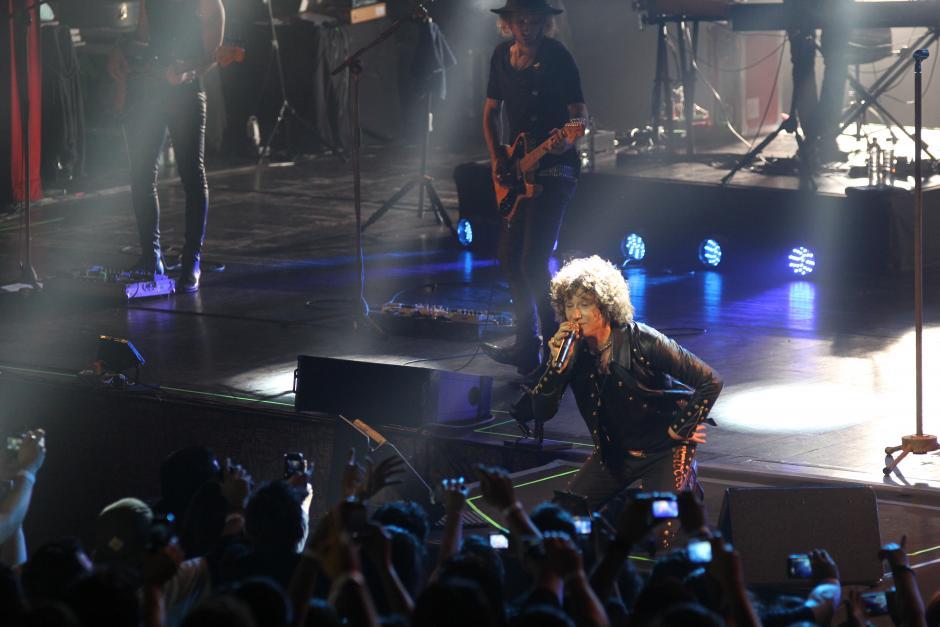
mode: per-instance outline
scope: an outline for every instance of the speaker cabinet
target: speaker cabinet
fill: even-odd
[[[315,411],[343,415],[350,419],[359,418],[367,423],[410,427],[437,426],[470,426],[490,419],[492,377],[407,366],[300,355],[295,376],[295,410],[300,411]]]
[[[726,490],[720,514],[719,526],[741,555],[745,579],[749,585],[796,583],[787,579],[787,558],[789,554],[806,553],[814,549],[827,549],[839,568],[843,584],[873,584],[882,577],[882,567],[877,555],[881,545],[875,492],[869,486],[854,487],[754,488],[732,488]]]

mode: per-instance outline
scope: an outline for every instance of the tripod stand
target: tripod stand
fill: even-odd
[[[314,125],[299,114],[288,98],[286,83],[278,36],[272,6],[272,0],[263,0],[267,10],[271,35],[271,48],[275,67],[279,83],[279,88],[281,96],[281,105],[274,125],[264,145],[259,147],[259,155],[258,164],[261,165],[265,159],[270,157],[271,147],[281,127],[288,115],[299,122],[316,135],[317,140],[335,154],[340,154],[336,146],[325,141]]]
[[[800,135],[797,111],[797,96],[795,89],[788,116],[777,128],[741,158],[721,180],[722,185],[728,184],[738,171],[750,165],[764,150],[770,144],[783,132],[795,134],[798,146],[798,155],[800,155],[800,163],[798,167],[798,172],[802,181],[808,183],[811,187],[815,187],[812,177],[812,167],[804,150],[804,138]]]
[[[433,128],[432,95],[429,91],[425,96],[426,102],[426,122],[422,146],[421,167],[419,175],[409,181],[398,191],[393,195],[362,225],[361,230],[363,231],[381,218],[414,188],[418,187],[419,192],[418,209],[418,217],[423,217],[425,192],[428,197],[430,207],[434,212],[438,223],[446,226],[456,238],[456,230],[442,203],[433,183],[433,178],[428,175],[428,159],[430,147],[430,139]]]

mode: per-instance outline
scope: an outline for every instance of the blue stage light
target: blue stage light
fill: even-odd
[[[458,222],[456,229],[457,231],[458,240],[462,246],[468,247],[472,244],[473,238],[473,231],[471,222],[465,218],[461,218]]]
[[[621,240],[621,252],[625,259],[625,264],[641,261],[646,256],[646,246],[644,238],[636,233],[629,233]]]
[[[813,251],[803,246],[799,246],[792,249],[788,257],[788,266],[794,274],[801,276],[806,276],[814,271],[816,263]]]
[[[722,257],[722,248],[718,241],[714,239],[709,238],[702,241],[699,246],[698,253],[698,257],[701,263],[710,267],[716,267],[721,263]]]

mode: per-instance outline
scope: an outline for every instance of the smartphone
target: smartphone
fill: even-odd
[[[710,542],[706,540],[693,540],[688,543],[687,548],[688,556],[690,562],[698,564],[706,564],[711,562],[712,558],[712,547]]]
[[[496,550],[504,550],[508,549],[509,545],[509,541],[507,536],[502,534],[491,534],[489,537],[489,541],[490,547]]]
[[[284,479],[288,479],[294,475],[306,472],[306,461],[303,454],[298,452],[292,453],[284,453]]]
[[[812,566],[808,554],[792,554],[788,556],[788,563],[787,568],[788,578],[795,579],[808,579],[812,577]]]
[[[886,615],[889,613],[889,605],[888,594],[894,594],[895,590],[893,588],[889,591],[867,592],[861,595],[864,611],[867,616],[874,617]]]
[[[22,445],[23,441],[23,436],[8,436],[6,439],[6,450],[11,453],[18,453]]]
[[[573,519],[578,535],[585,536],[590,535],[592,531],[592,519],[588,516],[574,516]]]

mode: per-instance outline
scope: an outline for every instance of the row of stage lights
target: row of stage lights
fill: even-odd
[[[798,246],[791,249],[786,260],[787,268],[794,274],[800,276],[806,276],[813,273],[816,265],[815,254],[812,250],[805,246]],[[620,248],[624,259],[623,266],[627,266],[641,262],[646,257],[647,247],[644,239],[639,233],[629,233],[622,239]],[[722,247],[718,240],[713,238],[706,238],[699,243],[697,256],[700,263],[707,268],[717,268],[722,262]]]
[[[791,248],[786,260],[787,267],[793,274],[803,277],[812,274],[815,269],[816,263],[814,251],[803,245]],[[646,257],[647,247],[645,239],[637,232],[626,234],[621,241],[620,249],[624,259],[624,267],[640,263]],[[720,242],[714,238],[706,238],[698,244],[698,260],[704,267],[713,269],[718,267],[722,261],[722,248]],[[473,243],[473,229],[470,221],[464,218],[458,222],[457,227],[458,240],[463,246],[468,247]]]

